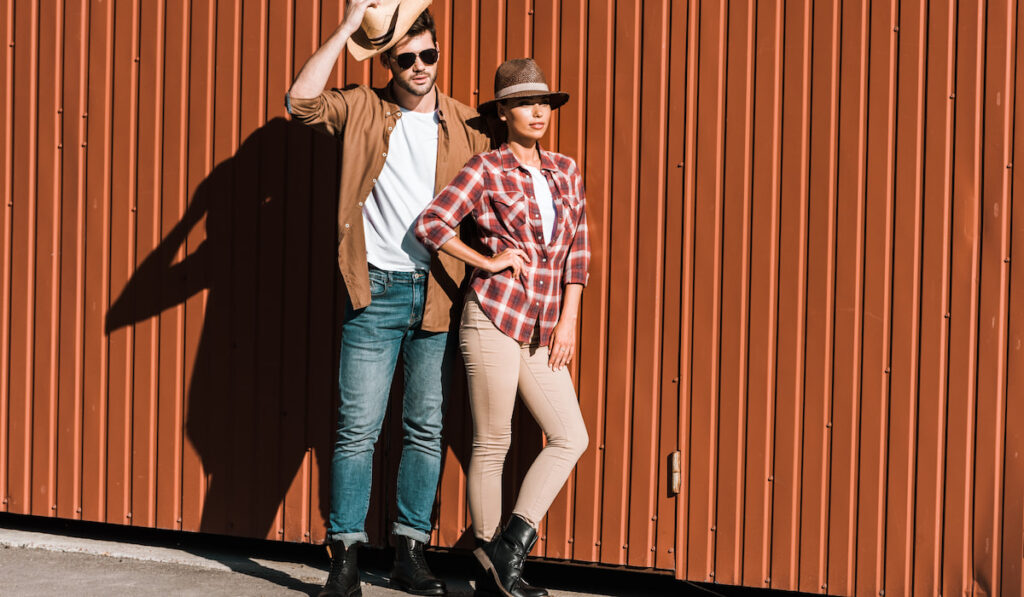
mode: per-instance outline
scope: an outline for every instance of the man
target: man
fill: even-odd
[[[430,536],[432,511],[441,462],[442,374],[450,354],[446,349],[453,302],[458,300],[464,269],[455,259],[432,257],[410,231],[416,217],[439,190],[449,182],[472,155],[491,148],[476,111],[442,94],[435,85],[439,52],[432,18],[426,7],[431,0],[348,0],[344,20],[324,45],[310,57],[291,86],[286,100],[289,112],[298,120],[337,137],[343,146],[338,217],[339,265],[349,296],[343,327],[339,377],[340,401],[337,435],[332,457],[330,510],[327,539],[332,561],[331,571],[321,596],[360,595],[355,545],[368,540],[364,528],[371,486],[373,449],[385,415],[391,381],[400,351],[404,359],[403,442],[397,485],[398,518],[393,527],[397,549],[391,583],[415,595],[444,595],[446,585],[432,574],[423,557],[423,546]],[[362,86],[324,91],[325,84],[345,44],[357,59],[377,55],[393,77],[381,90]]]

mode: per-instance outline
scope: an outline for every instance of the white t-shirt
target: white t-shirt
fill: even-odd
[[[524,166],[531,175],[534,191],[535,198],[537,202],[541,218],[542,225],[545,244],[549,244],[552,236],[555,222],[555,210],[554,201],[546,178],[540,169],[530,166]]]
[[[415,237],[412,229],[415,220],[433,198],[434,191],[439,120],[436,112],[422,113],[402,110],[390,136],[388,152],[383,168],[365,202],[363,212],[367,257],[369,263],[380,269],[392,271],[413,271],[417,269],[430,269],[430,253]]]

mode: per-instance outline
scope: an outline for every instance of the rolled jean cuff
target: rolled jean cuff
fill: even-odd
[[[428,543],[430,539],[430,533],[409,527],[400,523],[396,522],[393,525],[392,534],[406,537],[422,543]]]
[[[345,547],[347,549],[352,546],[361,543],[368,543],[368,536],[364,531],[359,533],[329,533],[327,536],[327,542],[341,542]]]

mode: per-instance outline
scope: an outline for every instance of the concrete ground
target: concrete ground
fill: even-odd
[[[327,558],[321,547],[163,531],[158,531],[0,514],[0,596],[21,596],[68,594],[85,596],[162,595],[232,596],[237,595],[317,595],[327,575]],[[529,561],[526,568],[530,581],[549,588],[553,597],[584,597],[611,595],[656,597],[672,595],[733,596],[749,593],[741,589],[687,583],[662,575]],[[433,569],[447,581],[450,596],[471,597],[474,564],[467,554],[431,550],[427,555]],[[391,555],[388,550],[362,549],[360,556],[364,596],[385,597],[408,595],[388,588],[387,576]],[[749,594],[768,594],[764,590]]]

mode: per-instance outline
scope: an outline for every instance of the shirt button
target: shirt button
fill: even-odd
[[[385,152],[381,155],[386,158],[387,157],[387,153]]]
[[[388,131],[392,131],[393,129],[394,128],[389,126],[388,129]]]
[[[363,202],[358,202],[358,206],[361,207],[363,206]]]
[[[371,182],[374,184],[376,184],[377,181],[376,178],[373,178]]]
[[[541,262],[546,263],[547,261],[547,259],[545,258],[541,260],[543,261]]]
[[[545,283],[543,281],[539,281],[539,284],[542,285]],[[347,228],[347,225],[346,226]]]
[[[347,229],[351,227],[350,226],[347,222],[345,225],[346,230]]]

